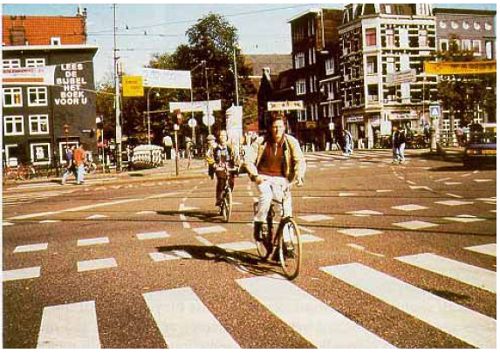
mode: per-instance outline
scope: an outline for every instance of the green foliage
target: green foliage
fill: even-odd
[[[451,115],[460,120],[460,126],[466,126],[471,123],[477,113],[478,109],[484,109],[490,118],[496,116],[496,82],[494,74],[485,74],[481,75],[447,75],[443,76],[438,84],[438,98],[442,103],[444,110],[449,110]],[[449,50],[436,52],[435,58],[441,61],[468,62],[477,60],[474,55],[474,51],[466,51],[460,50],[454,40],[455,38],[451,38]]]

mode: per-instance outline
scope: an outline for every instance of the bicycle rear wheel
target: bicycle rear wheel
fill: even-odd
[[[280,263],[285,275],[289,279],[293,279],[297,277],[299,273],[301,265],[301,258],[302,254],[300,234],[298,226],[294,220],[290,218],[286,218],[280,225],[278,236],[279,236],[279,255]]]
[[[225,223],[229,222],[232,210],[232,193],[230,189],[231,188],[227,188],[224,193],[223,200],[221,206],[222,216]]]

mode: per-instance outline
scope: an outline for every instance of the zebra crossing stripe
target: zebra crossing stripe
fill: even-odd
[[[394,348],[392,345],[347,318],[327,305],[290,282],[285,280],[281,277],[254,277],[236,280],[240,286],[299,334],[318,348]]]
[[[101,348],[99,338],[95,305],[95,301],[88,301],[77,303],[67,304],[45,307],[43,311],[40,332],[38,337],[37,348],[45,349],[62,348]]]
[[[15,253],[30,252],[38,251],[47,250],[48,246],[48,243],[40,243],[36,244],[22,245],[16,247],[13,252]]]
[[[438,329],[478,348],[496,348],[496,320],[467,308],[446,300],[435,295],[359,263],[351,263],[342,265],[323,267],[321,270],[397,308]]]
[[[403,262],[425,270],[433,272],[456,280],[491,292],[496,294],[496,273],[492,271],[443,257],[430,253],[423,253],[421,254],[397,257],[396,259]]]
[[[488,255],[496,257],[496,243],[492,243],[490,244],[479,245],[475,246],[467,247],[465,249],[479,253]]]
[[[30,279],[40,277],[41,267],[37,266],[39,267],[34,267],[24,268],[12,270],[2,271],[2,274],[3,282],[10,281],[26,279]]]
[[[172,349],[187,348],[239,348],[239,346],[209,310],[201,301],[191,288],[185,287],[142,294],[146,303],[168,347]]]

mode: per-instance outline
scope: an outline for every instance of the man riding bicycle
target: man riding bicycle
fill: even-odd
[[[264,230],[265,220],[274,196],[277,199],[283,199],[283,190],[287,189],[291,183],[296,182],[298,186],[302,186],[306,168],[306,163],[298,141],[292,136],[285,133],[285,117],[282,115],[277,115],[272,118],[271,124],[266,137],[261,143],[255,143],[247,157],[244,164],[252,181],[256,183],[259,193],[259,197],[257,211],[254,217],[254,236],[256,240],[261,240]],[[287,197],[283,202],[283,207],[284,217],[292,216],[292,202],[291,197]]]
[[[218,137],[218,144],[209,149],[207,153],[207,161],[210,169],[214,170],[217,179],[216,190],[216,206],[221,206],[222,198],[226,180],[226,172],[235,168],[236,160],[233,148],[229,145],[227,131],[225,130],[220,130]],[[228,181],[232,191],[234,187],[234,182],[235,174],[229,171],[229,176]]]

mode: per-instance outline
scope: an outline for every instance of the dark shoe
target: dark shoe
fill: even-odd
[[[254,222],[254,239],[257,241],[261,241],[263,240],[264,224],[263,222]]]
[[[278,248],[276,248],[272,256],[271,260],[277,262],[281,261],[280,260]]]

